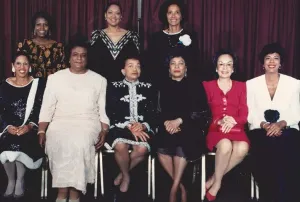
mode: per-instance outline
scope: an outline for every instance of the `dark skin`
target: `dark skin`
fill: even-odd
[[[282,121],[275,123],[273,123],[261,122],[261,128],[262,128],[267,131],[267,134],[266,135],[270,137],[276,137],[281,136],[283,128],[287,126],[287,125],[286,121],[282,120]]]

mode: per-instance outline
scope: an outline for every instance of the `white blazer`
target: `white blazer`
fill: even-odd
[[[248,117],[249,129],[251,130],[260,128],[260,122],[265,121],[264,114],[265,110],[271,109],[279,111],[280,115],[278,122],[282,120],[286,121],[288,126],[299,130],[298,122],[300,121],[300,101],[299,97],[300,89],[300,81],[292,77],[280,73],[280,76],[276,91],[274,95],[273,100],[271,100],[265,79],[265,75],[259,76],[250,80],[246,81],[247,91],[247,101],[249,112]]]

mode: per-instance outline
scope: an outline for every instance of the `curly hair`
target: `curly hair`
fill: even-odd
[[[43,11],[38,11],[40,12],[36,12],[32,18],[31,22],[32,24],[32,31],[34,31],[36,23],[36,21],[38,18],[42,18],[46,20],[48,24],[49,28],[49,31],[53,31],[54,27],[53,19],[52,18],[47,12]]]
[[[268,44],[264,46],[259,54],[259,62],[260,60],[261,64],[264,64],[264,59],[266,55],[273,53],[278,53],[280,56],[280,63],[282,64],[284,62],[285,52],[281,45],[278,43],[271,43],[269,44]]]
[[[169,6],[172,5],[177,5],[179,7],[181,14],[182,18],[180,24],[183,25],[184,23],[184,5],[183,1],[179,0],[166,0],[161,6],[159,11],[159,15],[158,16],[160,21],[163,23],[164,27],[168,26],[167,14]]]
[[[216,52],[212,59],[213,61],[214,68],[215,67],[217,67],[217,63],[220,56],[223,55],[230,55],[232,57],[233,61],[233,67],[235,68],[237,64],[238,60],[238,59],[236,55],[232,50],[226,49],[220,49],[220,50]]]

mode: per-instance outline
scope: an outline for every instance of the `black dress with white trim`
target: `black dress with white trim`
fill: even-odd
[[[150,140],[154,133],[156,122],[155,124],[157,113],[157,95],[150,83],[147,83],[138,81],[134,82],[130,82],[124,79],[123,81],[113,82],[108,84],[107,90],[107,94],[106,111],[111,123],[110,130],[106,140],[105,147],[108,149],[113,149],[118,142],[122,142],[131,145],[141,145],[146,147],[150,152],[150,146],[149,142],[136,141],[134,137],[130,131],[127,127],[131,122],[137,122],[141,123],[145,125],[147,129],[145,132],[150,136]]]
[[[45,84],[43,80],[39,79],[36,89],[32,89],[35,93],[35,96],[29,96],[31,92],[31,89],[34,84],[34,80],[27,85],[22,87],[14,86],[6,81],[1,84],[0,89],[0,112],[1,116],[0,127],[0,159],[2,163],[17,161],[22,162],[28,169],[37,169],[41,164],[44,153],[39,144],[37,132],[38,126],[38,120]],[[7,128],[9,125],[16,126],[21,126],[23,123],[27,125],[30,123],[34,126],[31,131],[21,136],[12,135],[7,132]],[[24,123],[24,120],[26,116],[26,113],[30,113],[26,122]],[[32,104],[33,105],[30,111],[26,110],[27,107]]]

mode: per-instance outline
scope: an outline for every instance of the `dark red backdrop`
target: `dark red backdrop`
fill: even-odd
[[[300,64],[300,14],[300,2],[297,0],[185,0],[186,6],[186,28],[192,29],[198,33],[201,64],[201,68],[207,71],[212,69],[211,58],[216,49],[229,47],[235,50],[239,58],[238,72],[247,78],[251,78],[262,73],[262,69],[257,58],[258,53],[264,44],[277,41],[283,45],[287,53],[287,59],[283,69],[285,73],[300,78],[300,70],[297,68]],[[1,0],[0,3],[0,78],[11,75],[11,54],[15,51],[17,42],[24,39],[31,37],[31,16],[37,11],[42,10],[46,10],[54,17],[56,24],[56,29],[53,38],[62,42],[67,42],[70,37],[78,32],[88,35],[96,28],[103,28],[105,25],[103,14],[104,6],[111,0]],[[161,29],[161,25],[157,16],[160,5],[165,0],[143,0],[142,11],[141,29],[140,34],[146,48],[147,46],[147,40],[150,34]],[[137,30],[137,0],[119,0],[123,8],[123,27],[130,29]]]

